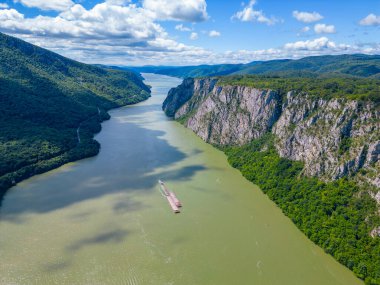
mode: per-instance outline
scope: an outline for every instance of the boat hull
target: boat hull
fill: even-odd
[[[160,180],[158,181],[162,192],[165,197],[167,198],[168,202],[172,209],[174,213],[178,213],[180,212],[179,207],[183,207],[181,203],[174,193],[168,189],[167,188],[164,183]]]

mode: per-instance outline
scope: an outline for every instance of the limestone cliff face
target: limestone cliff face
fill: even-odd
[[[286,101],[283,105],[282,114],[272,131],[278,138],[276,148],[281,156],[294,160],[305,161],[305,174],[313,176],[323,176],[327,178],[336,179],[355,173],[362,168],[369,168],[379,160],[380,150],[380,114],[372,104],[360,104],[356,101],[349,101],[342,99],[333,99],[329,100],[319,99],[310,99],[306,94],[296,94],[289,92]],[[380,186],[379,177],[373,177],[372,182]]]
[[[357,173],[360,169],[360,176],[375,186],[380,187],[380,111],[371,103],[360,103],[356,101],[341,99],[319,99],[311,98],[306,94],[289,91],[285,97],[272,90],[263,90],[242,86],[218,85],[218,79],[210,78],[206,79],[187,79],[179,86],[171,90],[164,104],[163,108],[167,115],[183,121],[185,125],[206,141],[215,144],[223,145],[236,144],[244,144],[269,132],[275,135],[275,145],[280,156],[305,162],[304,174],[312,176],[317,176],[327,180],[331,180]]]
[[[187,102],[193,95],[195,89],[194,86],[194,80],[190,78],[191,79],[185,79],[181,85],[182,88],[180,93],[177,92],[177,90],[173,89],[170,90],[167,97],[163,103],[163,108],[168,116],[173,117],[178,108],[178,106],[180,106]]]
[[[257,138],[270,131],[273,125],[278,119],[281,109],[281,97],[273,91],[260,90],[238,86],[230,86],[222,87],[216,85],[216,80],[201,79],[194,82],[194,96],[179,108],[173,116],[178,119],[189,114],[193,114],[187,120],[186,126],[190,128],[203,139],[211,143],[224,145],[229,144],[244,144],[255,138]]]

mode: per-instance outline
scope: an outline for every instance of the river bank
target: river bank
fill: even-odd
[[[205,143],[189,130],[165,116],[160,107],[169,89],[180,84],[181,80],[165,76],[144,74],[147,83],[152,86],[152,98],[139,104],[110,111],[111,119],[102,123],[102,131],[94,137],[102,146],[99,155],[73,163],[21,182],[7,193],[0,209],[0,248],[2,259],[8,261],[0,264],[0,284],[143,284],[220,285],[243,284],[278,285],[311,284],[344,285],[364,284],[346,268],[341,265],[306,238],[260,190],[229,165],[226,156],[220,151]],[[158,179],[162,179],[169,189],[173,190],[184,206],[180,214],[175,216],[159,192]]]
[[[39,161],[35,163],[27,165],[13,172],[7,173],[1,176],[0,177],[0,205],[3,198],[8,189],[20,182],[35,175],[41,174],[57,168],[65,164],[94,156],[99,153],[101,146],[97,141],[92,138],[101,131],[101,123],[110,119],[110,115],[107,112],[113,109],[101,110],[97,107],[97,113],[81,122],[75,132],[75,136],[78,141],[75,146],[65,151],[60,152],[55,155]],[[142,101],[147,100],[150,96],[143,96],[139,101],[131,104],[135,104]],[[81,135],[78,131],[82,128]]]

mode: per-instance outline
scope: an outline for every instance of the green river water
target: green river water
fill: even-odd
[[[144,74],[147,83],[153,86],[152,98],[139,104],[110,111],[112,119],[103,123],[101,133],[95,137],[103,145],[98,156],[66,165],[56,170],[29,179],[12,188],[6,195],[0,208],[0,284],[115,284],[138,285],[146,284],[215,285],[294,285],[363,284],[350,271],[341,265],[306,238],[258,188],[244,179],[238,171],[230,167],[224,154],[205,143],[188,129],[167,118],[161,110],[161,105],[169,89],[179,84],[179,79],[158,75]],[[184,205],[181,214],[173,214],[166,200],[159,193],[157,179],[163,179],[169,188],[173,190]]]

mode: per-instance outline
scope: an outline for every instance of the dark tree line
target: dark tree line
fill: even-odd
[[[273,145],[271,134],[242,147],[227,147],[223,149],[227,155],[231,165],[240,170],[247,179],[260,186],[263,192],[267,194],[297,226],[301,230],[314,242],[350,269],[360,278],[365,280],[366,284],[380,284],[380,237],[371,238],[370,232],[374,227],[380,225],[380,218],[377,213],[376,203],[367,192],[360,188],[352,181],[345,179],[327,183],[321,181],[316,178],[309,178],[301,175],[303,164],[279,157]]]

